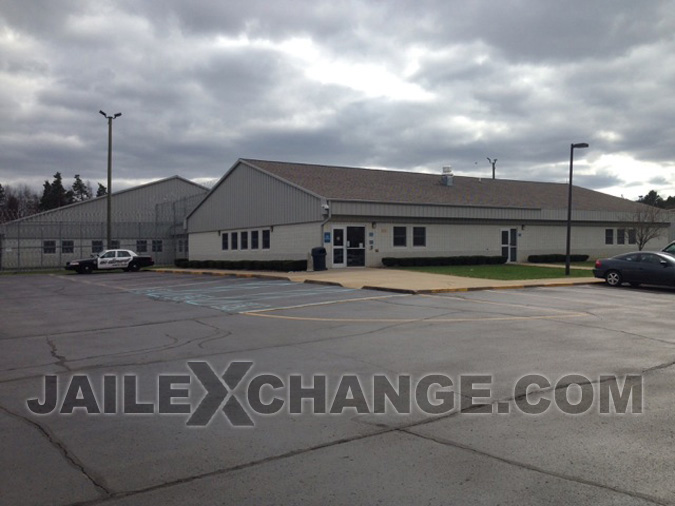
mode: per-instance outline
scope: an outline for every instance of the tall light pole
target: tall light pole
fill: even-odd
[[[112,179],[112,121],[122,115],[122,113],[116,113],[109,117],[104,111],[100,110],[99,113],[107,119],[108,123],[108,147],[107,170],[107,217],[106,248],[110,250],[112,246],[111,231],[111,207]]]
[[[569,181],[568,190],[568,203],[567,224],[566,247],[565,275],[570,276],[570,260],[571,238],[571,225],[572,203],[572,195],[573,163],[574,149],[586,148],[590,147],[588,143],[577,143],[575,144],[571,144],[570,151]]]

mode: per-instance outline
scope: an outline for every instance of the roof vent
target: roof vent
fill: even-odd
[[[451,166],[444,166],[442,169],[442,184],[445,186],[453,186],[453,181],[454,175],[453,175]]]

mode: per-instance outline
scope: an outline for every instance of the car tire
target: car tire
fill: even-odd
[[[617,287],[621,285],[623,280],[619,271],[612,270],[606,273],[605,278],[607,284],[613,287]]]
[[[129,271],[136,272],[140,270],[140,266],[135,262],[133,262],[128,266]]]
[[[84,274],[91,274],[92,270],[93,270],[91,265],[85,265],[81,267],[80,272]]]

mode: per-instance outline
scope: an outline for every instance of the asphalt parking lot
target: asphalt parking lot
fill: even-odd
[[[76,275],[0,276],[0,504],[16,505],[433,504],[626,504],[675,504],[675,334],[674,290],[611,288],[600,285],[481,291],[432,295],[410,295],[281,281],[141,272]],[[602,405],[608,393],[631,393],[630,400]],[[537,378],[540,389],[522,378]],[[51,380],[56,393],[51,408]]]

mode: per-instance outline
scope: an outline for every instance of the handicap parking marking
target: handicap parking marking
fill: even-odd
[[[315,285],[311,287],[292,282],[278,281],[240,281],[235,282],[229,282],[208,286],[191,284],[189,288],[182,289],[178,286],[170,287],[155,287],[131,290],[134,293],[155,299],[188,304],[202,307],[206,307],[233,314],[261,310],[270,310],[281,306],[286,309],[289,301],[298,300],[297,306],[302,306],[301,300],[305,299],[333,297],[337,294],[350,294],[358,290],[340,287]],[[350,299],[338,299],[330,301],[317,301],[311,303],[334,303]],[[284,303],[278,304],[281,299]]]

